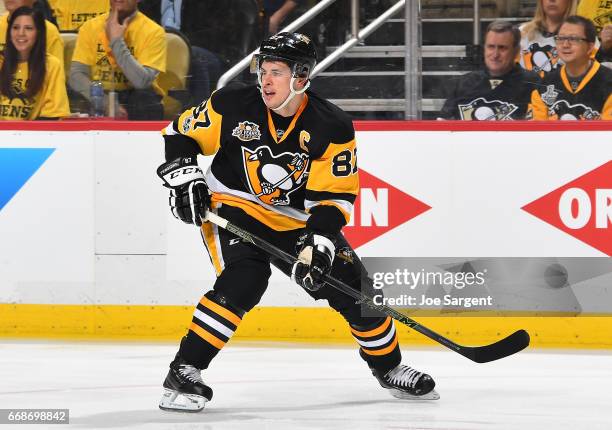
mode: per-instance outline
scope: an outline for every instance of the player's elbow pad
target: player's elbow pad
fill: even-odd
[[[306,228],[311,231],[331,237],[335,237],[346,223],[346,220],[343,213],[337,208],[331,205],[320,205],[313,207],[310,211],[310,216],[307,222]]]
[[[165,147],[165,155],[166,161],[171,161],[178,158],[191,157],[196,157],[201,151],[199,146],[195,140],[187,136],[179,134],[172,135],[164,135]]]

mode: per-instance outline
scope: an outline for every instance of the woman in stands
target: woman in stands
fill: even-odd
[[[522,36],[521,45],[520,63],[523,68],[536,72],[542,76],[556,68],[559,60],[556,49],[554,38],[558,30],[564,19],[571,15],[575,15],[578,1],[576,0],[537,0],[537,5],[534,18],[520,27]]]
[[[28,7],[20,7],[11,14],[6,36],[6,43],[3,53],[0,57],[0,120],[58,119],[70,115],[64,75],[62,65],[58,59],[46,53],[46,28],[44,18],[40,12]]]

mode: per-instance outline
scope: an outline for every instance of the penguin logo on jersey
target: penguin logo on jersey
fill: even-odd
[[[583,104],[571,105],[565,100],[561,100],[549,107],[549,114],[553,119],[562,120],[593,120],[600,119],[600,113]]]
[[[465,105],[458,105],[462,120],[490,121],[497,120],[512,120],[511,115],[519,108],[516,105],[498,100],[489,101],[482,97],[474,100]]]
[[[259,140],[261,137],[261,133],[259,129],[259,125],[249,121],[244,121],[239,123],[237,127],[232,130],[232,136],[236,137],[242,141],[248,142],[246,141]]]
[[[528,70],[530,69],[537,73],[542,72],[546,73],[554,69],[557,65],[558,60],[557,51],[555,47],[548,45],[541,46],[537,43],[530,45],[528,49],[523,52],[523,56],[525,65]]]
[[[193,122],[194,118],[192,114],[191,116],[186,117],[183,122],[182,125],[181,130],[182,128],[182,134],[187,134],[191,129]]]
[[[297,34],[297,37],[303,42],[307,44],[311,43],[310,42],[310,38],[302,34]]]
[[[261,146],[252,151],[242,146],[244,167],[247,180],[251,191],[258,199],[267,204],[281,206],[289,205],[291,193],[305,184],[307,176],[307,170],[309,159],[306,154],[285,152],[279,155],[273,155],[269,147]]]
[[[343,264],[353,264],[354,260],[354,254],[351,248],[349,247],[343,247],[336,251],[336,257],[340,259],[345,263]]]

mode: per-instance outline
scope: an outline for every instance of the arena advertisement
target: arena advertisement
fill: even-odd
[[[465,129],[465,125],[420,123],[357,124],[361,189],[350,224],[344,230],[357,255],[376,262],[369,272],[385,272],[377,264],[387,265],[399,258],[414,262],[429,257],[429,267],[486,262],[499,270],[520,260],[523,268],[546,262],[555,280],[564,279],[570,288],[553,290],[542,277],[537,301],[528,295],[512,302],[512,311],[554,311],[605,314],[608,292],[612,213],[609,133],[604,126],[583,131],[571,128],[496,125]],[[163,142],[158,131],[165,125],[108,123],[97,128],[80,123],[38,126],[39,130],[0,130],[0,163],[2,170],[0,199],[1,265],[0,302],[15,315],[17,305],[55,305],[60,315],[64,305],[98,306],[97,312],[108,312],[114,306],[130,306],[131,318],[141,305],[156,310],[173,307],[188,315],[195,299],[216,277],[197,229],[179,222],[168,212],[166,192],[155,172],[163,157]],[[259,307],[262,315],[269,309],[320,312],[327,304],[312,299],[276,270]],[[91,326],[91,330],[122,330],[114,321]],[[434,311],[448,314],[448,304],[431,304]],[[564,294],[556,308],[550,300],[551,294]],[[432,299],[449,294],[447,284]],[[205,170],[209,161],[203,156],[199,163]],[[484,309],[474,306],[463,314]],[[121,316],[124,308],[114,308]],[[505,310],[494,306],[488,310]]]

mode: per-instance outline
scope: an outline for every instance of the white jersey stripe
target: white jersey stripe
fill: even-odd
[[[263,202],[253,195],[242,191],[231,189],[222,184],[212,173],[210,167],[206,174],[205,179],[210,191],[238,197],[256,203],[269,210],[300,221],[307,221],[309,214],[303,211],[293,208],[269,205]]]

